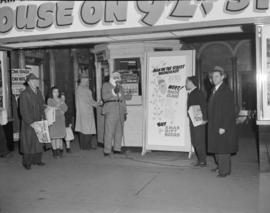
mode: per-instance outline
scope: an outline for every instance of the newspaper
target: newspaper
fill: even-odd
[[[192,105],[194,106],[190,106],[188,112],[190,118],[194,127],[201,126],[199,125],[203,125],[207,122],[203,120],[203,115],[201,109],[202,108],[198,105]]]
[[[8,123],[8,119],[7,110],[3,108],[0,108],[0,125],[6,125]]]
[[[53,124],[56,120],[56,109],[55,107],[47,106],[47,107],[45,111],[46,121],[47,119],[48,123],[49,126]]]
[[[35,122],[34,123],[32,126],[34,129],[40,143],[51,143],[50,137],[49,134],[48,122],[47,120],[44,120]]]

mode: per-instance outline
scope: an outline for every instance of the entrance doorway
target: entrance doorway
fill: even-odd
[[[225,70],[226,74],[225,84],[226,82],[233,92],[235,99],[235,107],[238,114],[238,119],[240,130],[240,136],[247,136],[252,131],[253,137],[256,133],[255,123],[256,121],[256,74],[255,39],[252,34],[239,35],[231,34],[232,35],[213,36],[190,38],[184,39],[183,49],[195,49],[197,58],[196,65],[196,74],[200,80],[200,86],[208,98],[211,93],[212,86],[209,80],[209,71],[216,66],[220,66]]]

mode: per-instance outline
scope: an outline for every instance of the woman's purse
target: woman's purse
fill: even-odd
[[[68,141],[74,140],[74,135],[71,127],[66,127],[66,133],[65,140]]]

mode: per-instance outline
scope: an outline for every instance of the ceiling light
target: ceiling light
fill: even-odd
[[[197,36],[204,35],[219,34],[234,33],[238,33],[243,32],[243,30],[241,26],[234,26],[230,27],[224,27],[208,28],[198,29],[190,30],[176,31],[170,32],[176,36],[180,37]]]

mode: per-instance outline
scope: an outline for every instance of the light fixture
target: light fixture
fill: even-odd
[[[141,34],[131,35],[117,36],[113,36],[109,37],[116,41],[120,41],[133,40],[152,39],[169,38],[173,38],[174,36],[174,35],[168,32],[162,32],[160,33],[155,33]]]
[[[206,35],[220,34],[235,33],[239,33],[243,32],[243,30],[241,26],[233,26],[229,27],[222,27],[206,28],[190,30],[176,31],[175,31],[170,32],[176,36],[181,37],[195,36]]]
[[[87,38],[79,38],[69,39],[53,40],[57,43],[62,45],[69,44],[78,44],[93,43],[97,43],[110,42],[114,40],[108,37],[89,37]]]
[[[113,40],[107,37],[87,37],[89,38],[84,38],[66,39],[56,40],[44,41],[26,42],[17,43],[13,43],[2,45],[1,45],[2,47],[15,48],[36,48],[48,46],[52,46],[67,45],[76,44],[95,43],[100,43],[113,41]]]

